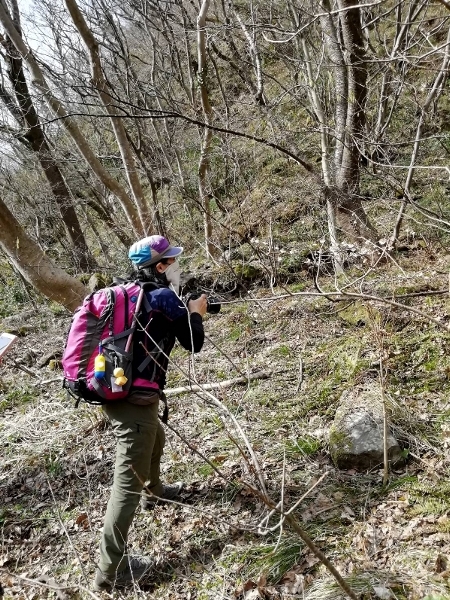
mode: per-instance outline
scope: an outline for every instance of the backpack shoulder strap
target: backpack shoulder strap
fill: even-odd
[[[151,310],[150,302],[147,297],[147,292],[157,289],[161,286],[154,282],[148,282],[136,281],[135,283],[141,287],[142,297],[141,301],[141,305],[145,310],[148,314]],[[136,313],[138,309],[136,306]]]
[[[146,295],[146,292],[159,286],[152,282],[144,282],[136,281],[134,282],[129,282],[135,285],[139,285],[140,289],[138,297],[136,302],[135,309],[131,326],[129,333],[127,342],[125,348],[125,352],[131,351],[133,335],[136,328],[136,323],[140,313],[141,309],[144,308],[147,313],[151,313],[151,307],[148,299]]]

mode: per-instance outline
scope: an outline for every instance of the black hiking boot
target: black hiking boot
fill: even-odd
[[[93,587],[95,591],[110,591],[115,587],[125,587],[133,582],[137,582],[145,576],[149,571],[155,567],[156,562],[152,557],[136,556],[129,556],[129,563],[125,569],[118,573],[111,575],[106,574],[97,569]]]
[[[174,500],[178,497],[184,486],[184,482],[179,481],[173,484],[169,484],[163,485],[163,489],[160,496],[155,495],[151,496],[144,490],[140,503],[141,503],[141,507],[145,510],[152,510],[157,504],[161,502]]]

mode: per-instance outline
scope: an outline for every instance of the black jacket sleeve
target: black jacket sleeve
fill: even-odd
[[[196,353],[200,351],[204,342],[204,333],[203,320],[200,314],[194,312],[192,313],[186,314],[173,321],[173,331],[180,344],[187,350]]]

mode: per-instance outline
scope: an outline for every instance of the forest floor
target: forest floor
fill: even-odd
[[[358,283],[361,292],[374,296],[392,296],[406,307],[362,299],[335,303],[317,295],[311,277],[285,288],[256,288],[244,298],[223,305],[220,315],[208,315],[204,323],[208,339],[193,368],[186,352],[175,349],[167,388],[188,385],[187,372],[200,384],[224,382],[247,373],[263,373],[266,377],[211,390],[214,400],[204,393],[172,394],[163,469],[164,481],[187,481],[180,504],[162,504],[149,513],[138,509],[129,540],[131,551],[154,555],[158,566],[151,579],[121,592],[93,594],[91,586],[98,554],[99,537],[113,473],[114,439],[100,408],[74,404],[61,389],[61,373],[49,359],[61,352],[71,316],[57,307],[22,305],[0,325],[1,329],[19,333],[21,338],[0,367],[0,529],[1,533],[0,578],[5,598],[33,600],[40,598],[137,598],[181,600],[233,599],[240,600],[340,599],[345,597],[322,563],[286,523],[280,531],[280,515],[272,514],[247,484],[260,489],[262,478],[273,502],[283,501],[285,512],[303,497],[291,514],[362,599],[450,599],[450,345],[447,327],[450,323],[450,301],[447,293],[450,258],[419,247],[376,269]],[[383,485],[383,465],[369,472],[343,471],[334,467],[328,451],[328,434],[341,392],[362,382],[378,381],[380,354],[386,369],[386,389],[393,432],[402,440],[406,463],[390,473],[387,485]],[[238,422],[260,466],[256,466],[233,420]],[[320,277],[321,288],[334,291],[333,277]],[[219,400],[227,411],[213,407]]]

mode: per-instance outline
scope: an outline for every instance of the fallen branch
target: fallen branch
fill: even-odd
[[[271,371],[265,372],[261,371],[248,375],[219,382],[201,385],[196,385],[174,388],[170,388],[164,391],[166,396],[172,396],[187,392],[196,392],[204,390],[218,389],[230,387],[231,385],[248,382],[257,379],[265,379],[271,376],[272,372]],[[36,386],[45,385],[63,381],[63,376],[41,381],[33,385]]]
[[[220,382],[198,385],[193,385],[174,388],[170,388],[164,391],[166,396],[172,396],[188,392],[201,392],[205,390],[220,389],[229,387],[235,384],[244,383],[258,379],[265,379],[271,376],[272,372],[270,371],[261,371],[248,375],[231,379]]]
[[[388,445],[388,430],[387,407],[386,397],[385,390],[385,381],[384,376],[383,361],[382,356],[380,353],[379,366],[379,375],[381,391],[383,411],[383,451],[384,457],[383,480],[383,486],[387,485],[389,477]]]
[[[34,384],[32,384],[36,387],[41,386],[45,386],[53,383],[62,382],[64,378],[61,376],[54,378],[40,381]]]
[[[19,362],[18,360],[14,359],[12,361],[15,367],[21,370],[29,375],[33,376],[33,377],[37,378],[40,376],[24,365]]]
[[[303,381],[303,361],[301,355],[299,358],[299,371],[298,382],[296,390],[296,394],[298,394],[300,392]]]

